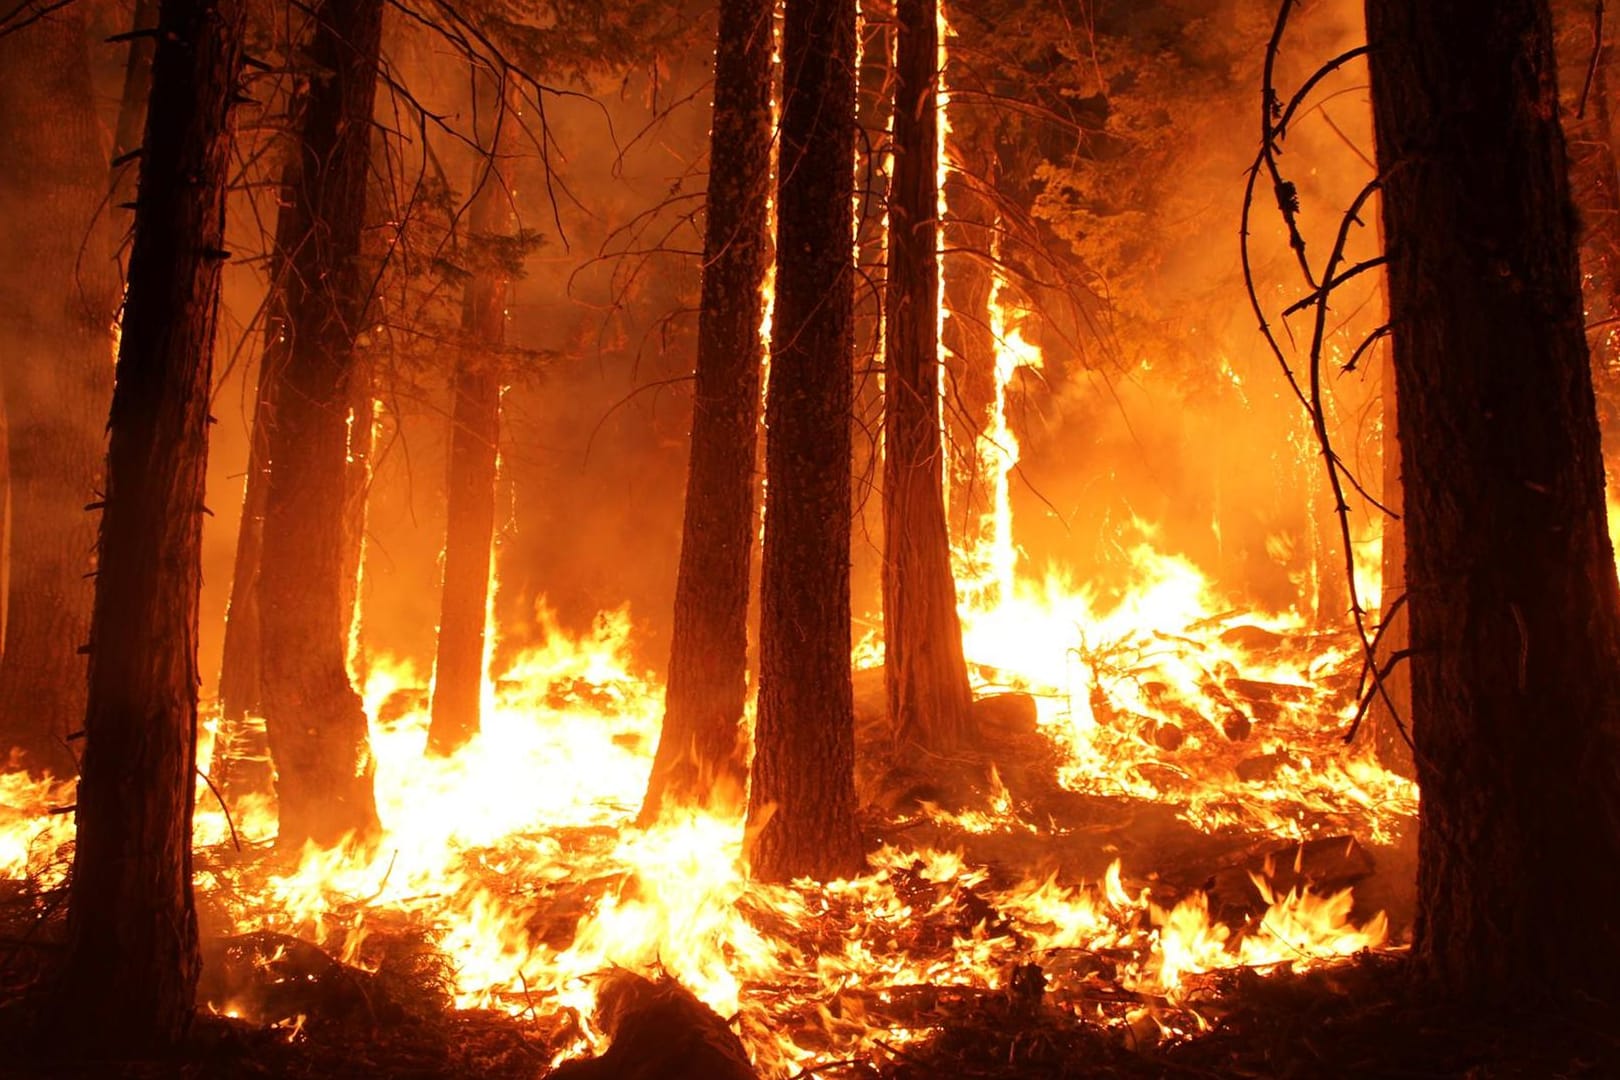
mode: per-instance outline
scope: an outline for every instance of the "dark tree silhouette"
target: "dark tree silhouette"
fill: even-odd
[[[356,340],[367,311],[370,284],[360,257],[382,20],[382,0],[327,0],[313,13],[314,31],[306,52],[315,69],[331,74],[312,81],[299,126],[297,197],[281,209],[296,220],[277,232],[298,238],[277,253],[282,275],[272,296],[272,329],[288,338],[269,398],[267,448],[270,463],[258,586],[262,702],[276,772],[281,844],[296,847],[310,839],[328,845],[350,832],[369,835],[377,826],[365,714],[346,672],[350,587],[346,587],[348,434]]]
[[[161,1051],[176,1044],[190,1025],[199,965],[192,885],[191,830],[195,786],[198,606],[209,396],[223,250],[232,104],[238,90],[242,14],[232,0],[163,0],[137,201],[134,243],[113,402],[93,617],[84,759],[77,800],[77,839],[69,894],[68,945],[53,1012],[61,1051],[120,1059]]]
[[[777,193],[779,254],[767,411],[767,506],[762,561],[759,696],[748,810],[751,872],[766,881],[805,875],[823,879],[857,872],[863,864],[853,780],[854,730],[850,648],[851,408],[853,393],[853,294],[854,0],[788,0],[783,29],[783,99]]]
[[[1620,912],[1612,901],[1620,882],[1620,598],[1605,517],[1603,465],[1583,326],[1579,272],[1546,1],[1369,0],[1366,6],[1398,389],[1412,656],[1412,718],[1422,802],[1415,957],[1423,973],[1450,998],[1499,1004],[1614,996],[1613,974],[1620,957]]]
[[[895,70],[894,165],[889,202],[890,230],[885,312],[884,625],[888,713],[896,740],[937,751],[956,750],[970,741],[971,692],[963,652],[944,503],[944,470],[939,390],[938,125],[938,12],[935,0],[901,0],[897,5],[898,40]]]
[[[721,0],[717,41],[703,272],[688,477],[663,728],[641,816],[645,825],[667,804],[735,805],[741,800],[744,775],[737,739],[746,697],[747,627],[750,567],[755,528],[755,468],[763,344],[761,340],[762,288],[769,264],[768,209],[771,134],[772,4],[761,0]]]
[[[461,328],[465,339],[455,358],[448,481],[448,513],[438,642],[433,684],[428,749],[430,753],[451,754],[478,733],[485,671],[485,634],[493,555],[502,373],[500,351],[504,343],[509,272],[491,243],[514,233],[515,225],[509,182],[502,174],[500,155],[517,127],[504,75],[482,70],[475,73],[476,116],[491,130],[488,157],[479,165],[467,218],[468,234],[477,264],[464,289]]]
[[[0,661],[0,766],[13,750],[29,769],[71,776],[78,767],[68,739],[81,728],[86,700],[84,646],[90,623],[95,522],[84,507],[98,497],[104,463],[104,424],[112,390],[112,331],[120,295],[110,211],[102,205],[108,190],[107,154],[97,119],[83,9],[72,6],[0,40],[0,232],[0,350],[0,382],[7,419],[12,522],[4,649]]]

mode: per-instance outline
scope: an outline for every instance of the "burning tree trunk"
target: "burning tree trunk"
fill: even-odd
[[[767,510],[763,548],[760,684],[748,813],[751,869],[762,880],[782,880],[805,874],[823,879],[855,872],[864,861],[855,816],[849,586],[853,286],[854,0],[787,0],[783,37],[784,77],[778,189],[778,271],[767,410]]]
[[[893,120],[895,157],[889,204],[890,226],[885,318],[884,627],[888,710],[896,739],[936,750],[957,749],[969,741],[971,694],[964,657],[944,505],[944,469],[939,395],[938,120],[938,14],[935,0],[901,0],[897,7],[898,39]]]
[[[471,249],[478,264],[464,290],[462,317],[463,344],[455,361],[451,442],[448,476],[448,522],[428,751],[444,755],[453,752],[478,733],[485,668],[485,638],[493,552],[501,389],[500,351],[505,340],[505,314],[509,273],[495,244],[514,230],[511,194],[498,166],[505,129],[514,124],[505,77],[500,73],[476,72],[477,114],[494,124],[488,156],[479,169],[468,221]]]
[[[654,819],[664,804],[715,804],[740,800],[744,780],[738,740],[746,693],[747,623],[751,554],[755,528],[755,472],[762,352],[762,289],[770,258],[767,224],[771,136],[772,4],[769,0],[721,0],[717,41],[703,276],[689,466],[664,723],[642,812],[643,823]]]
[[[363,563],[367,522],[367,502],[371,487],[375,431],[377,366],[373,355],[357,351],[353,356],[348,382],[348,399],[346,415],[342,555],[339,579],[341,587],[340,602],[345,631],[345,664],[352,683],[364,684],[367,667],[361,631],[363,612]]]
[[[315,29],[306,53],[321,77],[312,80],[299,128],[299,198],[281,211],[296,218],[278,232],[298,239],[277,255],[285,264],[271,315],[288,336],[285,359],[276,375],[267,444],[271,465],[266,500],[259,591],[263,707],[277,776],[281,844],[295,847],[310,839],[329,845],[351,831],[367,835],[377,825],[365,715],[345,669],[350,613],[344,609],[346,470],[351,379],[357,335],[367,312],[369,284],[360,261],[371,127],[382,19],[382,0],[327,0],[314,15]]]
[[[1613,971],[1620,958],[1620,916],[1613,903],[1620,872],[1620,602],[1605,520],[1602,459],[1582,319],[1578,262],[1558,114],[1547,0],[1508,0],[1484,7],[1462,0],[1369,0],[1367,7],[1375,123],[1384,200],[1403,468],[1417,771],[1422,790],[1416,959],[1424,972],[1450,997],[1504,1003],[1533,998],[1613,997]]]
[[[79,651],[87,637],[91,615],[94,523],[84,506],[96,498],[103,474],[103,426],[111,393],[112,330],[118,303],[118,284],[106,197],[108,170],[95,110],[83,10],[68,8],[0,41],[0,213],[0,238],[5,254],[0,271],[0,384],[7,413],[12,516],[8,612],[0,674],[0,768],[9,750],[28,768],[70,777],[77,767],[67,740],[85,718],[85,662]]]
[[[229,169],[230,115],[240,64],[241,10],[229,0],[163,0],[143,154],[130,277],[111,415],[107,478],[94,606],[84,761],[78,792],[77,839],[69,898],[69,942],[54,1018],[71,1051],[125,1058],[173,1046],[189,1027],[199,966],[190,856],[196,742],[198,601],[209,396],[223,249],[225,192]]]

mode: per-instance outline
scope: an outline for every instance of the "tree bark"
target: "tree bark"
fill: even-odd
[[[110,216],[104,206],[109,172],[92,90],[84,11],[69,7],[0,42],[0,217],[0,242],[6,254],[0,270],[0,342],[6,353],[0,376],[8,422],[12,524],[6,634],[0,668],[0,768],[8,751],[29,770],[71,776],[78,768],[68,740],[84,721],[86,664],[80,653],[90,626],[95,525],[84,508],[98,497],[104,466],[103,426],[112,389],[112,334],[119,298]]]
[[[703,272],[688,477],[663,728],[641,816],[649,824],[667,804],[736,808],[742,800],[744,776],[739,736],[746,696],[749,578],[755,529],[755,471],[763,345],[761,340],[762,290],[769,263],[768,208],[771,146],[772,4],[767,0],[721,0],[718,29]]]
[[[225,193],[229,173],[232,102],[238,87],[242,14],[233,0],[163,0],[141,174],[131,269],[111,416],[106,495],[98,549],[84,758],[77,799],[77,838],[69,897],[67,953],[53,1013],[59,1048],[70,1054],[126,1059],[172,1048],[189,1028],[199,967],[191,856],[198,681],[197,644],[209,396],[223,250]]]
[[[451,754],[479,732],[485,671],[485,636],[493,557],[500,420],[501,376],[500,351],[504,344],[509,277],[497,253],[476,248],[514,232],[511,193],[500,167],[504,128],[517,123],[510,115],[509,93],[501,76],[481,71],[475,74],[476,113],[493,125],[488,156],[478,167],[468,224],[472,250],[479,263],[464,290],[462,317],[463,343],[455,359],[450,457],[448,472],[448,518],[428,752]]]
[[[247,793],[269,793],[274,786],[264,730],[250,718],[261,713],[261,646],[258,582],[269,477],[269,395],[284,352],[284,330],[273,326],[258,373],[242,510],[233,565],[231,593],[228,604],[219,680],[220,730],[212,767],[215,784],[231,799]]]
[[[279,255],[286,265],[271,315],[288,336],[286,357],[276,377],[268,441],[270,465],[259,582],[262,700],[276,773],[281,845],[295,849],[309,839],[328,846],[351,832],[367,837],[377,828],[366,717],[345,669],[350,614],[344,607],[346,469],[350,382],[357,336],[367,312],[369,283],[360,258],[382,15],[381,0],[326,0],[317,12],[307,58],[324,77],[312,79],[299,131],[299,183],[296,197],[281,213],[298,215],[286,232],[299,238]]]
[[[1440,993],[1452,999],[1505,1006],[1614,997],[1613,971],[1620,960],[1620,912],[1612,901],[1620,884],[1620,598],[1605,520],[1602,458],[1583,326],[1576,240],[1558,112],[1547,0],[1507,0],[1484,7],[1464,0],[1367,0],[1371,74],[1389,268],[1405,504],[1416,762],[1422,792],[1415,960]]]
[[[756,878],[778,882],[802,875],[822,879],[856,873],[863,864],[853,780],[854,728],[851,674],[849,571],[852,502],[850,489],[853,311],[854,0],[787,0],[783,36],[784,77],[777,196],[779,257],[767,410],[767,510],[763,545],[760,684],[748,813],[750,864]]]
[[[155,37],[140,33],[157,25],[158,0],[136,0],[131,28],[139,35],[130,40],[121,97],[113,138],[113,161],[122,163],[114,166],[112,204],[116,206],[131,201],[135,194],[139,172],[137,160],[123,160],[137,148],[144,130],[147,104],[150,94],[151,74],[156,45]]]
[[[1400,454],[1398,440],[1398,416],[1396,376],[1392,351],[1383,347],[1380,368],[1382,383],[1382,482],[1380,501],[1390,514],[1386,517],[1381,549],[1381,620],[1388,623],[1380,629],[1383,644],[1376,661],[1382,665],[1411,645],[1406,605],[1390,612],[1406,591],[1406,554]],[[1411,723],[1411,662],[1399,661],[1382,680],[1382,693],[1376,692],[1368,711],[1367,734],[1377,760],[1387,769],[1409,778],[1416,776],[1410,739],[1410,727],[1404,735],[1401,728]]]
[[[958,750],[971,741],[971,691],[964,657],[944,503],[939,387],[938,122],[938,14],[935,0],[900,0],[897,6],[898,37],[893,124],[895,156],[889,203],[890,226],[885,322],[884,624],[888,712],[896,740],[936,752]]]

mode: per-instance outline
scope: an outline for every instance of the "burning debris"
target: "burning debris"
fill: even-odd
[[[1588,363],[1547,0],[1504,0],[1480,17],[1451,0],[1379,0],[1309,31],[1320,69],[1283,55],[1299,5],[1241,0],[964,7],[927,0],[721,0],[712,25],[652,0],[535,9],[351,0],[154,0],[122,34],[115,206],[135,213],[126,267],[102,211],[100,14],[31,0],[0,17],[0,129],[31,164],[0,160],[0,383],[5,453],[0,479],[0,1030],[30,1064],[219,1075],[751,1078],[1378,1073],[1393,1060],[1476,1064],[1466,1042],[1528,998],[1602,1074],[1620,945],[1620,602],[1600,483],[1599,410],[1617,413],[1612,359]],[[218,424],[215,339],[251,321],[262,345],[240,437],[248,457],[217,698],[200,694],[210,430]],[[579,357],[633,380],[657,326],[656,386],[680,388],[677,420],[580,395]],[[610,423],[644,450],[612,465],[625,490],[555,463]],[[1232,190],[1240,243],[1210,259],[1206,178]],[[1576,118],[1594,101],[1612,159],[1601,11]],[[1287,139],[1330,144],[1343,167],[1285,172]],[[400,464],[427,431],[438,487]],[[1342,118],[1364,64],[1378,95]],[[1363,226],[1376,205],[1390,236],[1386,252]],[[1228,139],[1238,99],[1259,130]],[[1503,1058],[1544,1062],[1504,1035]],[[1616,278],[1603,251],[1586,284]]]
[[[1260,678],[1234,691],[1200,675],[1177,689],[1178,715],[1197,735],[1173,750],[1154,740],[1143,657],[1128,696],[1112,692],[1119,680],[1059,692],[1028,674],[1001,671],[1002,679],[1036,691],[983,696],[976,706],[987,750],[925,771],[884,764],[881,738],[865,741],[861,762],[873,772],[863,821],[876,842],[866,875],[845,881],[767,886],[746,879],[738,820],[691,814],[642,830],[632,824],[656,735],[660,688],[626,661],[631,627],[624,612],[584,640],[558,634],[505,673],[482,733],[450,757],[423,757],[428,711],[408,669],[378,661],[367,689],[384,835],[374,849],[310,849],[291,861],[274,849],[274,807],[251,800],[237,806],[238,853],[223,815],[200,785],[198,891],[207,947],[198,1004],[215,1013],[279,1025],[291,1039],[323,1039],[322,1029],[365,1032],[400,1024],[403,1009],[496,1009],[532,1026],[551,1061],[605,1052],[582,1076],[637,1055],[664,1023],[693,1039],[720,1024],[763,1076],[780,1076],[846,1059],[899,1069],[911,1050],[967,1016],[1018,1010],[1061,1047],[1075,1040],[1141,1046],[1193,1037],[1221,1015],[1209,975],[1236,967],[1290,971],[1383,946],[1388,939],[1383,916],[1357,908],[1350,889],[1404,862],[1381,838],[1403,833],[1411,795],[1382,804],[1362,788],[1343,789],[1345,754],[1332,725],[1310,732],[1302,701],[1253,722],[1253,737],[1234,742],[1219,732],[1219,717],[1265,692]],[[66,816],[47,813],[54,791],[15,779],[9,842],[22,854],[13,873],[50,893]],[[1166,629],[1158,640],[1158,680],[1209,650],[1241,663],[1223,623]],[[1271,742],[1290,747],[1291,764],[1242,783],[1190,784],[1188,775],[1229,776]],[[1286,671],[1284,637],[1269,635],[1253,669],[1304,691],[1307,674]],[[600,974],[616,968],[614,1002],[603,1003]],[[1073,760],[1086,730],[1096,736],[1087,764]],[[1323,660],[1302,650],[1294,654],[1306,672]]]

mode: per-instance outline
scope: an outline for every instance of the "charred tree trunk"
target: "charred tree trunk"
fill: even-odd
[[[1578,258],[1558,113],[1547,0],[1508,0],[1484,7],[1464,0],[1367,0],[1371,74],[1387,243],[1404,486],[1416,757],[1422,800],[1415,956],[1420,969],[1449,998],[1503,1005],[1614,997],[1613,971],[1620,960],[1620,915],[1612,901],[1620,882],[1620,598],[1605,520],[1602,459],[1582,318]]]
[[[1382,666],[1410,646],[1410,637],[1406,604],[1391,612],[1406,591],[1406,551],[1403,516],[1403,495],[1398,437],[1398,414],[1396,376],[1391,350],[1384,348],[1380,366],[1382,381],[1382,483],[1380,500],[1391,516],[1385,517],[1381,551],[1381,618],[1389,625],[1381,627],[1382,648],[1377,660]],[[1375,695],[1369,710],[1367,734],[1377,759],[1385,768],[1409,778],[1415,776],[1409,726],[1403,735],[1402,729],[1411,719],[1411,667],[1408,661],[1399,661],[1382,680],[1382,692]]]
[[[509,273],[492,242],[514,231],[511,196],[499,164],[505,126],[514,124],[502,75],[477,73],[478,114],[494,126],[488,156],[479,169],[469,216],[470,247],[477,264],[463,294],[462,331],[465,339],[455,361],[448,489],[448,518],[428,752],[451,754],[479,732],[485,665],[485,636],[493,554],[500,421],[501,367]]]
[[[350,614],[344,607],[346,469],[350,382],[356,342],[368,305],[368,283],[360,257],[382,14],[381,0],[328,0],[316,11],[308,56],[315,69],[331,75],[312,81],[299,130],[297,198],[281,212],[296,216],[285,232],[299,239],[278,254],[286,268],[272,298],[272,317],[287,333],[286,357],[276,377],[267,443],[270,463],[259,582],[262,700],[277,778],[281,845],[296,848],[307,840],[330,845],[351,831],[366,836],[377,828],[366,717],[345,669]]]
[[[221,725],[214,779],[228,794],[269,793],[273,784],[263,729],[249,718],[262,714],[262,649],[259,583],[270,470],[270,437],[274,414],[273,395],[285,369],[291,337],[285,283],[292,270],[290,258],[311,231],[299,138],[308,117],[310,98],[308,83],[295,87],[286,108],[286,125],[290,134],[280,183],[279,210],[271,256],[270,287],[273,293],[266,305],[265,343],[257,375],[241,517],[237,535],[219,678]]]
[[[104,462],[103,430],[112,388],[112,330],[118,303],[118,283],[106,196],[107,160],[96,115],[83,10],[71,7],[0,41],[0,241],[5,253],[0,272],[0,383],[7,412],[12,523],[6,632],[0,667],[0,769],[9,751],[27,768],[70,777],[78,768],[68,740],[84,720],[86,664],[80,652],[90,628],[95,525],[85,510],[101,486]]]
[[[748,811],[751,871],[761,880],[778,881],[804,875],[822,879],[855,873],[863,864],[853,780],[854,726],[851,673],[849,567],[852,502],[850,489],[853,313],[854,0],[787,0],[783,37],[784,76],[778,190],[778,266],[767,411],[767,510],[763,545],[760,685]]]
[[[130,279],[110,422],[110,443],[93,617],[84,761],[77,798],[77,840],[69,895],[68,950],[53,1013],[67,1052],[124,1059],[171,1048],[189,1028],[199,967],[191,856],[198,679],[196,655],[209,396],[222,261],[233,98],[240,68],[241,9],[229,0],[163,0],[141,171]]]
[[[735,806],[742,800],[744,773],[738,739],[746,695],[749,578],[755,527],[755,469],[763,345],[761,339],[762,289],[770,258],[767,219],[771,147],[772,3],[767,0],[721,0],[717,41],[703,276],[688,477],[663,728],[641,816],[648,824],[665,805]]]
[[[145,32],[157,25],[158,0],[135,0],[132,30],[138,34],[130,40],[125,75],[114,134],[113,155],[114,180],[112,202],[116,206],[132,201],[139,173],[137,161],[129,156],[138,148],[145,124],[146,110],[150,92],[152,66],[157,40]]]
[[[258,582],[269,471],[269,395],[284,349],[278,338],[282,329],[275,326],[261,362],[257,382],[241,519],[238,531],[219,678],[220,730],[212,768],[215,782],[231,799],[247,793],[269,793],[274,785],[263,729],[253,720],[261,711],[261,650]]]
[[[900,0],[896,10],[898,26],[894,127],[895,160],[889,199],[890,228],[885,320],[884,626],[888,712],[895,739],[934,751],[956,750],[970,742],[971,693],[963,652],[944,503],[944,469],[940,412],[938,205],[938,15],[935,0]]]

